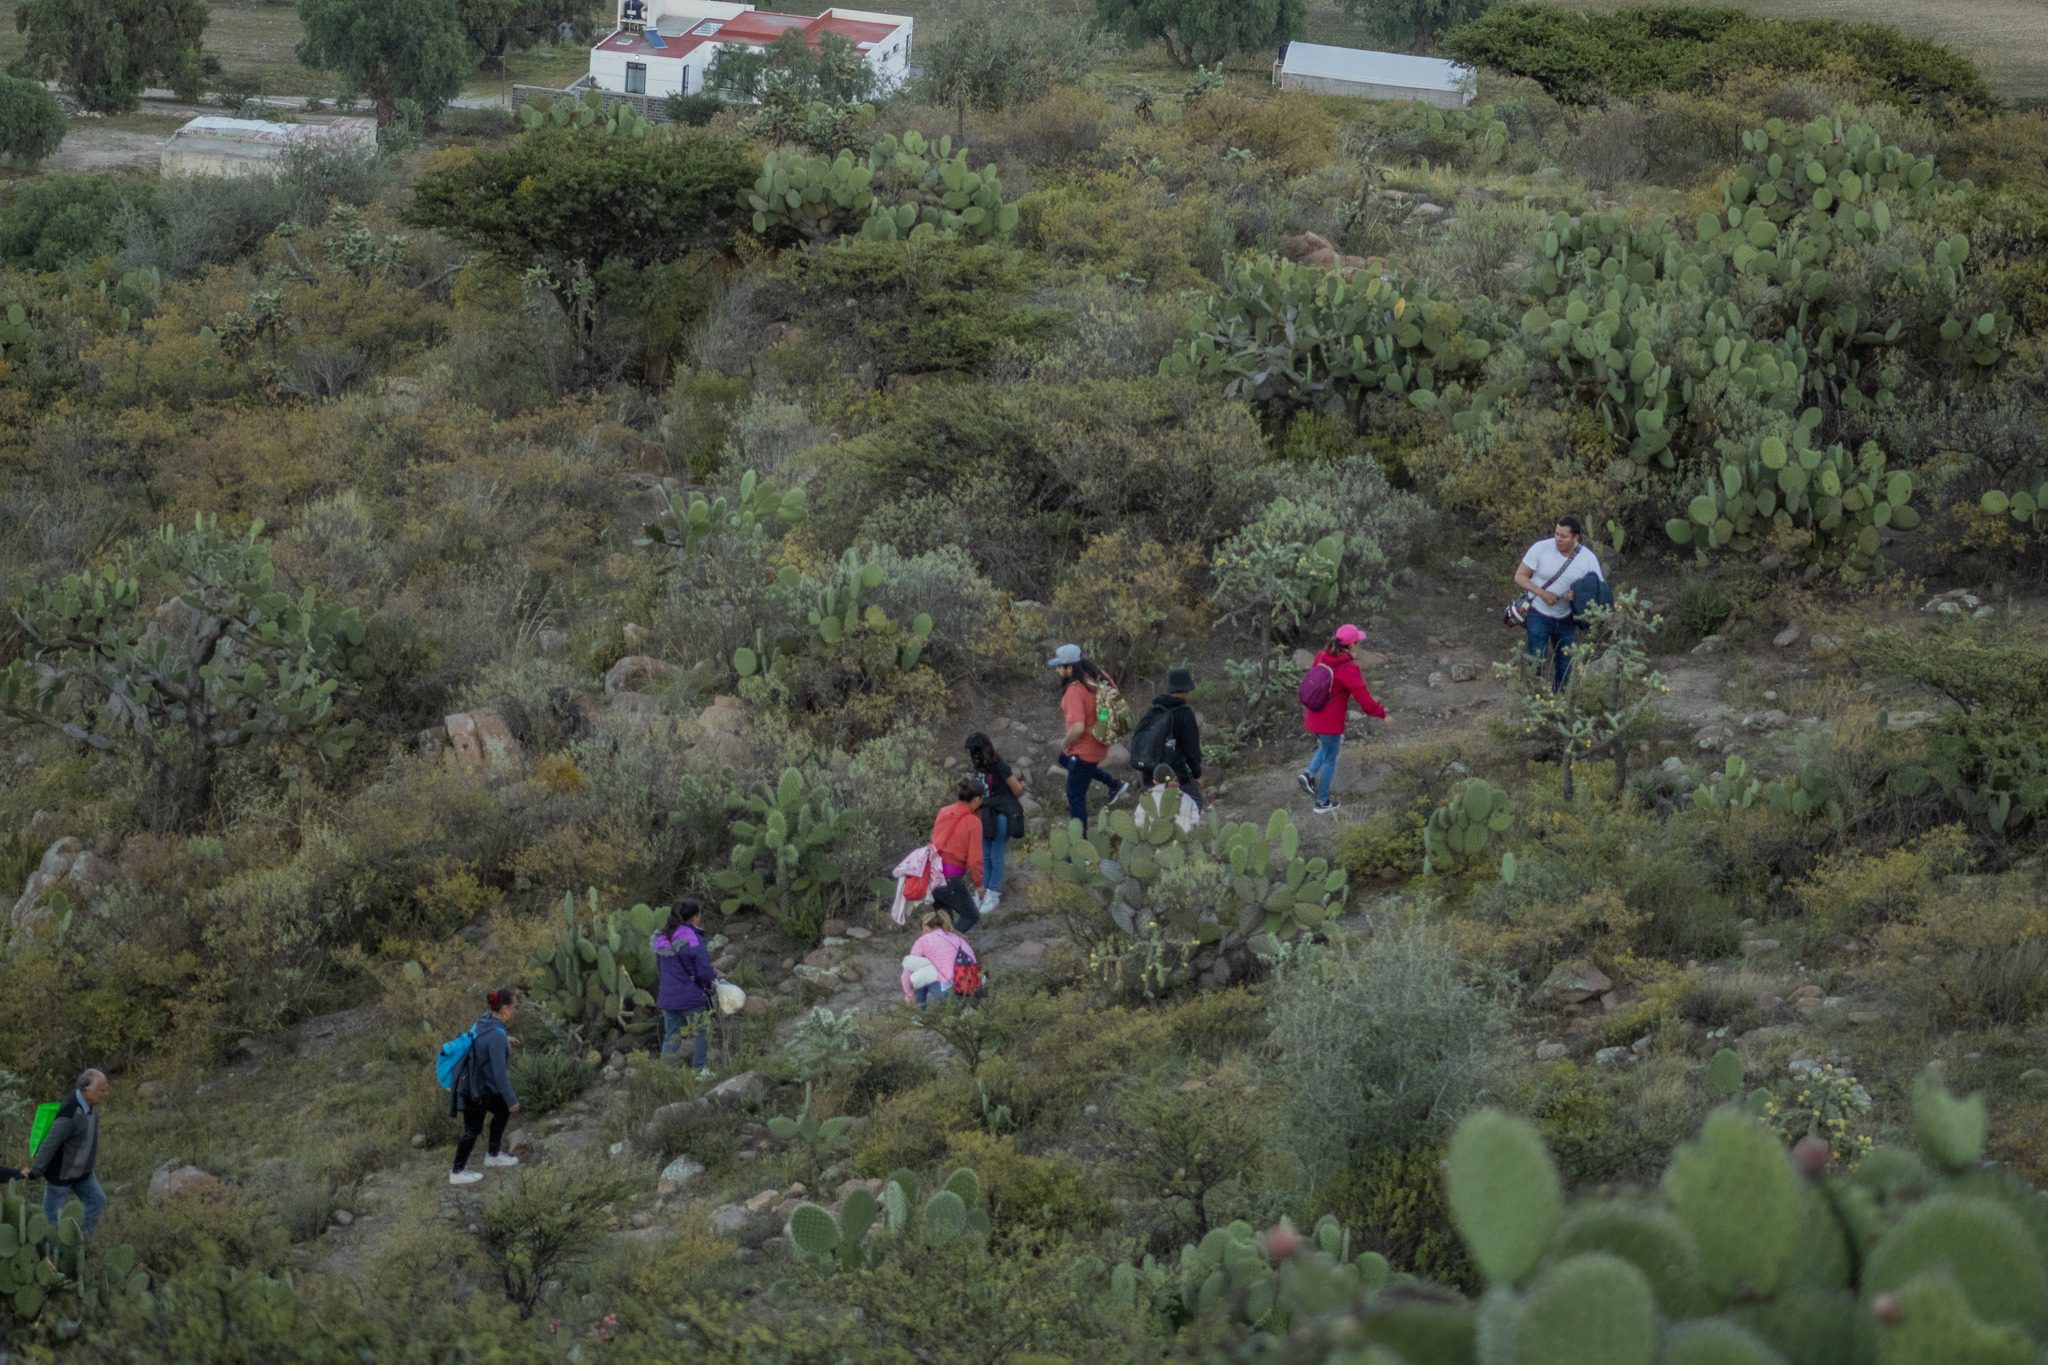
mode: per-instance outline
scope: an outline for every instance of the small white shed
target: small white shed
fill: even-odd
[[[1274,74],[1279,87],[1371,99],[1419,101],[1442,108],[1464,107],[1472,102],[1476,92],[1476,73],[1470,68],[1444,59],[1291,41]]]
[[[290,148],[305,146],[370,153],[376,151],[376,121],[368,118],[338,118],[316,123],[288,124],[204,115],[192,118],[168,138],[160,155],[160,172],[167,176],[176,174],[229,176],[243,175],[274,168]]]

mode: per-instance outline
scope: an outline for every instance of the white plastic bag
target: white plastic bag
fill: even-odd
[[[746,994],[743,988],[728,980],[721,979],[716,983],[714,992],[720,1013],[728,1016],[739,1013],[746,1003]]]
[[[904,956],[901,966],[903,971],[907,973],[913,989],[934,985],[940,981],[940,975],[936,965],[923,956],[913,954]]]

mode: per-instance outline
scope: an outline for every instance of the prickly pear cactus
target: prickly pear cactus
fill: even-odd
[[[1474,777],[1459,783],[1431,814],[1423,832],[1425,874],[1489,862],[1488,853],[1496,838],[1512,828],[1513,818],[1508,792],[1484,779]]]
[[[1019,221],[1016,204],[1004,202],[1001,183],[992,164],[977,170],[969,165],[965,148],[954,150],[949,136],[930,142],[914,131],[899,137],[885,134],[860,158],[850,149],[833,156],[770,152],[752,188],[741,195],[742,207],[751,210],[754,233],[776,239],[818,241],[851,234],[886,240],[934,234],[987,242],[1010,235]]]
[[[539,954],[536,999],[563,1022],[582,1032],[593,1044],[608,1033],[639,1035],[651,1033],[660,1021],[650,989],[659,972],[650,939],[660,923],[654,910],[642,902],[624,911],[603,911],[596,888],[590,888],[581,901],[572,893],[565,893],[562,908],[563,932],[555,945]]]
[[[1915,1106],[1931,1166],[1904,1152],[1877,1151],[1852,1171],[1785,1148],[1771,1130],[1734,1107],[1710,1114],[1698,1139],[1677,1151],[1654,1198],[1594,1198],[1558,1213],[1555,1171],[1526,1123],[1491,1112],[1468,1118],[1451,1145],[1446,1179],[1453,1219],[1491,1285],[1482,1298],[1467,1300],[1396,1279],[1375,1288],[1358,1284],[1329,1241],[1220,1229],[1182,1255],[1180,1288],[1192,1314],[1225,1314],[1233,1303],[1233,1274],[1251,1278],[1250,1245],[1279,1247],[1270,1268],[1279,1290],[1267,1318],[1239,1329],[1244,1348],[1226,1358],[1286,1365],[1342,1360],[1427,1365],[2032,1365],[2048,1357],[2048,1198],[1982,1161],[1982,1114],[1929,1077],[1916,1087]],[[1134,1268],[1109,1284],[1139,1298],[1143,1279]]]

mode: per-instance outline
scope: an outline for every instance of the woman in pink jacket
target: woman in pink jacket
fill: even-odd
[[[1349,623],[1337,627],[1331,645],[1317,654],[1312,668],[1328,668],[1333,678],[1327,701],[1317,710],[1304,709],[1304,725],[1307,732],[1317,737],[1317,745],[1309,765],[1296,778],[1303,791],[1315,797],[1315,813],[1331,814],[1340,807],[1331,797],[1337,762],[1351,704],[1355,701],[1364,714],[1384,720],[1388,714],[1367,688],[1355,656],[1355,646],[1366,639],[1366,631]]]
[[[965,939],[952,930],[950,917],[942,910],[933,910],[924,917],[922,925],[925,931],[913,944],[901,975],[901,983],[906,1002],[914,1002],[922,1008],[930,999],[951,995],[955,966],[962,954],[970,961],[976,960]],[[937,974],[937,981],[913,986],[913,958],[929,963]]]

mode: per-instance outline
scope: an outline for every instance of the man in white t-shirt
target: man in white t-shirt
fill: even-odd
[[[1588,575],[1604,575],[1596,555],[1584,542],[1584,526],[1579,516],[1568,514],[1557,519],[1553,536],[1534,543],[1522,558],[1515,575],[1515,583],[1531,596],[1525,623],[1528,654],[1540,661],[1554,655],[1554,687],[1562,688],[1570,672],[1570,650],[1575,637],[1576,624],[1572,617],[1572,587]]]

